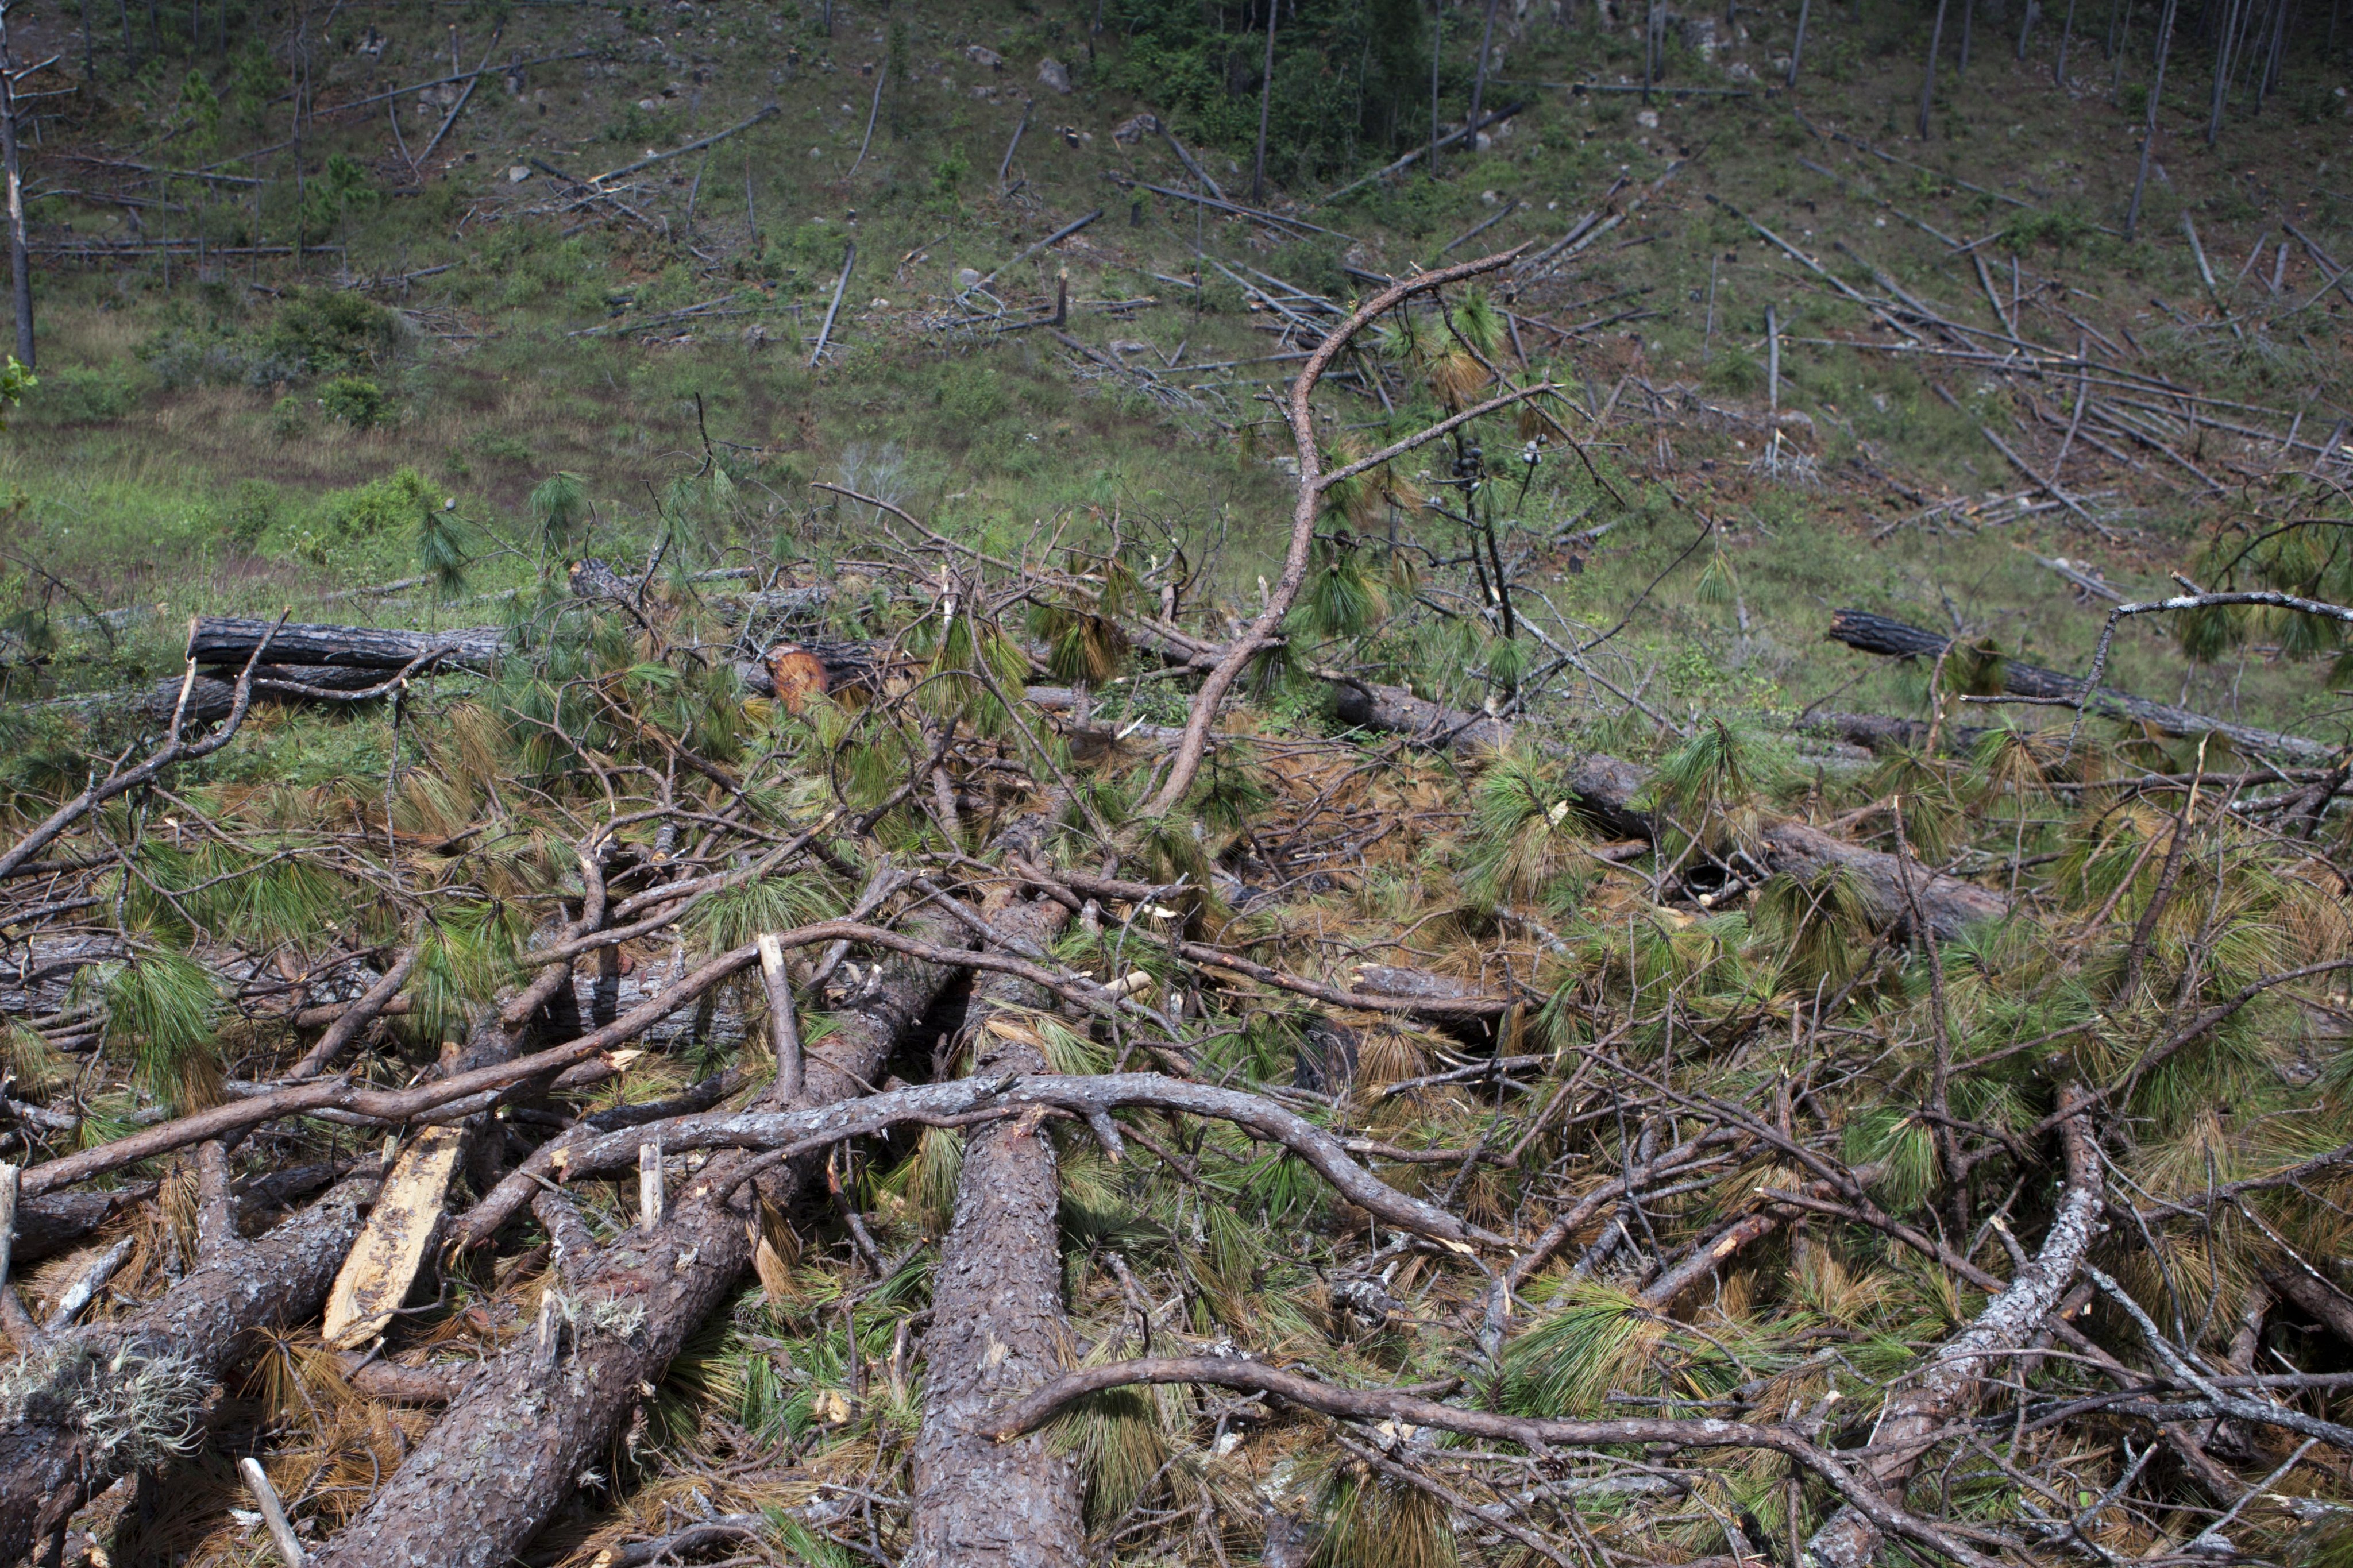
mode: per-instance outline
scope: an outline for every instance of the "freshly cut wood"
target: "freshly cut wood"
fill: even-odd
[[[64,1524],[89,1497],[138,1467],[185,1450],[195,1442],[200,1413],[213,1385],[234,1366],[259,1329],[303,1321],[318,1311],[341,1259],[357,1236],[377,1184],[372,1177],[346,1182],[257,1241],[227,1237],[215,1254],[154,1302],[126,1321],[97,1326],[58,1339],[0,1377],[0,1562],[16,1562]]]
[[[283,664],[397,671],[427,656],[438,653],[438,667],[489,671],[507,649],[505,633],[496,626],[427,631],[327,625],[288,624],[271,632],[271,622],[237,617],[202,616],[194,621],[185,656],[202,667],[241,666],[269,633],[270,656]]]
[[[661,1228],[627,1232],[582,1273],[577,1285],[550,1295],[537,1336],[524,1336],[485,1366],[372,1500],[368,1510],[311,1559],[317,1568],[415,1568],[417,1563],[495,1568],[521,1552],[605,1451],[678,1350],[742,1276],[753,1252],[754,1194],[738,1185],[754,1154],[715,1160],[694,1174]],[[836,1016],[836,1030],[807,1053],[803,1107],[864,1095],[881,1078],[892,1047],[923,1016],[949,977],[947,969],[914,958],[892,957]]]
[[[1057,1217],[1060,1194],[1057,1157],[1040,1110],[969,1130],[954,1216],[933,1282],[933,1324],[925,1335],[923,1425],[914,1448],[913,1539],[902,1568],[1074,1568],[1085,1560],[1082,1475],[1076,1459],[1037,1435],[999,1445],[984,1433],[993,1405],[1036,1387],[1060,1371],[1068,1347]],[[1041,1038],[1020,1019],[1020,1008],[1044,1008],[1051,999],[1012,976],[997,975],[976,986],[967,1034],[975,1076],[1041,1075],[1050,1071]],[[1052,941],[1070,917],[1062,905],[1043,899],[990,913],[999,931],[1042,945]]]
[[[384,1330],[407,1295],[443,1211],[444,1197],[465,1142],[463,1129],[451,1124],[425,1128],[396,1159],[368,1223],[345,1260],[328,1298],[321,1336],[331,1349],[355,1350]]]
[[[2000,662],[2004,689],[2013,695],[2073,703],[2082,698],[2089,712],[2142,724],[2171,736],[2222,735],[2242,750],[2325,762],[2337,754],[2333,747],[2305,737],[2262,730],[2150,700],[2105,686],[2092,688],[2086,698],[2083,679],[2008,658]],[[1936,659],[1953,646],[1952,638],[1861,610],[1844,609],[1835,612],[1828,636],[1856,649],[1884,657]]]

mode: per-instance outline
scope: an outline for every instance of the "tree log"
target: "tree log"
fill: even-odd
[[[258,1241],[227,1237],[217,1252],[153,1303],[123,1323],[99,1325],[53,1342],[9,1372],[0,1394],[0,1562],[16,1562],[66,1522],[86,1500],[119,1476],[192,1443],[210,1386],[233,1367],[256,1331],[315,1316],[343,1258],[358,1234],[376,1183],[371,1178],[347,1182]],[[125,1423],[133,1410],[139,1417],[137,1435]]]
[[[1943,1345],[1882,1407],[1862,1468],[1863,1477],[1893,1504],[1899,1507],[1904,1488],[1955,1418],[1973,1406],[1989,1381],[2009,1373],[2014,1352],[2032,1342],[2073,1279],[2098,1228],[2103,1179],[2080,1092],[2076,1092],[2076,1113],[2059,1124],[2067,1176],[2049,1230],[2036,1256],[1965,1330]],[[1868,1568],[1879,1556],[1884,1526],[1850,1500],[1807,1540],[1802,1560],[1821,1568]]]
[[[314,1568],[496,1568],[522,1551],[588,1470],[598,1468],[616,1433],[685,1341],[736,1282],[750,1261],[749,1195],[731,1189],[754,1155],[739,1155],[708,1164],[681,1192],[668,1221],[654,1230],[633,1228],[600,1256],[574,1289],[551,1298],[538,1336],[522,1339],[475,1377],[360,1516],[314,1557]],[[947,970],[910,957],[880,964],[869,983],[837,1016],[837,1029],[807,1054],[802,1108],[862,1095],[881,1078],[892,1047],[920,1019],[947,979]]]
[[[2014,659],[2002,658],[2000,668],[2005,691],[2016,696],[2073,702],[2081,699],[2089,711],[2145,725],[2171,736],[2221,735],[2241,750],[2319,761],[2331,760],[2337,752],[2325,743],[2304,737],[2257,729],[2153,701],[2105,686],[2092,688],[2086,698],[2083,679]],[[1952,638],[1861,610],[1842,609],[1834,614],[1828,637],[1862,651],[1885,657],[1936,660],[1952,646]]]
[[[256,698],[283,702],[306,701],[304,695],[282,689],[301,687],[316,690],[361,691],[383,683],[386,672],[378,668],[269,665],[256,668]],[[188,686],[187,721],[197,724],[216,722],[227,717],[233,704],[233,681],[201,674]],[[158,680],[139,701],[141,710],[152,721],[167,722],[178,704],[185,679],[173,678]]]
[[[58,1253],[132,1205],[153,1195],[157,1184],[150,1181],[107,1191],[51,1193],[22,1199],[16,1213],[16,1229],[11,1256],[15,1264],[29,1263]]]
[[[501,627],[481,626],[432,632],[345,626],[290,624],[277,628],[269,644],[271,656],[285,664],[396,672],[435,650],[447,650],[436,666],[490,672],[509,648]],[[242,666],[273,623],[248,618],[204,616],[193,623],[185,656],[203,667]]]
[[[2274,1293],[2289,1300],[2316,1321],[2329,1329],[2343,1343],[2353,1346],[2353,1300],[2304,1268],[2290,1267],[2266,1272],[2263,1279]]]
[[[913,1541],[903,1568],[1074,1568],[1085,1559],[1082,1477],[1075,1458],[1037,1436],[998,1446],[980,1430],[995,1402],[1037,1386],[1060,1370],[1067,1347],[1057,1215],[1060,1194],[1056,1152],[1039,1114],[1030,1113],[970,1129],[962,1164],[955,1216],[934,1275],[932,1326],[924,1337],[923,1421],[914,1449]],[[1013,976],[996,975],[976,986],[967,1032],[974,1075],[1039,1075],[1050,1070],[1037,1035],[1004,1014],[1007,1007],[1044,1007],[1051,999]],[[1070,916],[1061,904],[1042,899],[993,914],[997,930],[1042,944],[1050,942]]]
[[[1895,854],[1857,847],[1797,820],[1767,818],[1761,828],[1764,863],[1771,869],[1804,883],[1834,868],[1852,879],[1875,926],[1903,930],[1911,924],[1910,900],[1916,899],[1924,921],[1937,942],[1953,942],[1974,925],[2005,918],[2011,908],[2005,896],[1965,880],[1934,872],[1915,860],[1908,863]]]

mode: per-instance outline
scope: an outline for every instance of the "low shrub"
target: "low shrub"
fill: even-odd
[[[321,405],[328,415],[357,429],[369,429],[384,422],[389,403],[382,387],[375,381],[362,376],[345,375],[328,382],[322,389]]]

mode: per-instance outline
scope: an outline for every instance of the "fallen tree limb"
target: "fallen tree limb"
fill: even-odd
[[[2048,1233],[2036,1256],[1964,1331],[1938,1348],[1905,1390],[1886,1399],[1874,1426],[1873,1442],[1861,1469],[1873,1493],[1899,1499],[1905,1484],[1938,1441],[1951,1418],[1973,1406],[1989,1381],[2006,1366],[2012,1353],[2034,1340],[2084,1260],[2103,1206],[2101,1173],[2081,1092],[2070,1091],[2074,1114],[2059,1123],[2067,1178]],[[1876,1561],[1888,1524],[1852,1496],[1806,1541],[1805,1560],[1822,1568],[1867,1568]]]
[[[1346,1200],[1387,1223],[1462,1251],[1476,1244],[1503,1249],[1509,1240],[1386,1185],[1354,1159],[1341,1139],[1262,1096],[1158,1074],[1060,1075],[1046,1073],[911,1087],[790,1112],[761,1109],[681,1116],[659,1124],[664,1149],[674,1153],[710,1149],[803,1150],[878,1133],[902,1122],[936,1122],[990,1110],[1009,1114],[1034,1108],[1066,1111],[1095,1124],[1113,1110],[1136,1106],[1228,1121],[1260,1141],[1285,1147],[1317,1172]],[[526,1204],[540,1184],[560,1173],[566,1180],[633,1167],[643,1133],[632,1128],[550,1146],[507,1175],[452,1232],[460,1244],[484,1239]]]
[[[1516,101],[1482,116],[1479,120],[1415,149],[1366,175],[1333,191],[1312,205],[1309,210],[1329,205],[1361,188],[1400,174],[1429,153],[1452,146],[1516,115],[1527,107],[1526,101]]]
[[[2304,737],[2261,730],[2149,700],[2108,687],[2094,686],[2086,691],[2084,680],[2005,657],[2000,663],[2004,689],[2013,695],[2071,705],[2081,700],[2087,711],[2147,725],[2170,736],[2195,736],[2209,732],[2223,736],[2242,750],[2323,762],[2337,754],[2327,744]],[[1834,614],[1828,637],[1860,650],[1884,657],[1936,659],[1953,646],[1950,637],[1860,610],[1843,609]]]
[[[1463,1408],[1384,1389],[1347,1389],[1237,1356],[1138,1359],[1065,1373],[1003,1410],[991,1424],[988,1434],[1002,1443],[1039,1428],[1071,1402],[1104,1390],[1140,1384],[1200,1384],[1271,1394],[1298,1406],[1343,1419],[1391,1421],[1525,1446],[1539,1455],[1551,1448],[1651,1444],[1672,1448],[1749,1448],[1780,1453],[1825,1479],[1845,1501],[1883,1531],[1920,1543],[1973,1568],[1992,1568],[1993,1562],[1936,1525],[1902,1511],[1864,1483],[1831,1454],[1786,1426],[1712,1419],[1634,1418],[1594,1420],[1520,1417]]]
[[[762,1157],[741,1154],[698,1171],[662,1225],[634,1228],[608,1247],[566,1289],[549,1293],[535,1336],[526,1336],[478,1374],[358,1518],[312,1559],[315,1568],[412,1568],[418,1563],[493,1568],[522,1550],[600,1456],[679,1349],[742,1275],[752,1256],[750,1198],[739,1189]],[[947,978],[947,970],[916,958],[890,963],[837,1018],[837,1028],[806,1055],[806,1085],[797,1105],[804,1111],[866,1094],[900,1039],[922,1016]]]
[[[201,760],[225,746],[240,727],[250,704],[257,668],[262,654],[268,650],[277,626],[268,623],[255,623],[260,626],[232,693],[230,709],[221,728],[200,742],[185,739],[188,699],[197,675],[193,659],[184,676],[179,701],[172,713],[164,741],[142,761],[125,769],[119,762],[102,779],[95,780],[0,855],[0,881],[5,881],[55,840],[64,830],[102,804],[150,782],[178,763]]]
[[[705,148],[766,121],[780,112],[779,107],[772,103],[761,109],[751,117],[714,133],[648,156],[589,177],[586,184],[594,186],[635,173],[659,163]]]
[[[126,1322],[98,1326],[54,1341],[0,1376],[0,1561],[16,1562],[60,1528],[87,1498],[138,1466],[185,1451],[195,1442],[199,1413],[214,1384],[233,1366],[256,1330],[315,1316],[375,1188],[372,1178],[349,1181],[257,1242],[226,1237],[215,1256]]]
[[[1807,881],[1835,867],[1853,878],[1876,926],[1905,927],[1910,919],[1900,859],[1894,854],[1854,845],[1792,818],[1766,817],[1758,826],[1758,851],[1767,868]],[[1518,727],[1491,716],[1445,709],[1398,688],[1346,679],[1334,683],[1343,718],[1374,728],[1394,729],[1433,746],[1464,745],[1496,751],[1512,744]],[[1578,810],[1609,831],[1653,840],[1658,828],[1641,798],[1652,777],[1650,770],[1597,752],[1574,762],[1567,784]],[[1910,879],[1926,921],[1939,941],[1950,941],[1978,923],[2005,918],[2011,906],[2003,895],[1915,864]]]
[[[431,655],[438,665],[488,672],[508,650],[503,630],[492,626],[430,632],[332,625],[289,624],[272,630],[271,623],[237,617],[202,616],[194,621],[185,653],[198,666],[237,664],[252,657],[267,633],[269,651],[285,664],[397,672]]]
[[[1034,1384],[1059,1368],[1068,1341],[1057,1218],[1060,1196],[1057,1156],[1039,1110],[967,1131],[954,1215],[934,1277],[932,1325],[925,1334],[922,1425],[913,1448],[913,1539],[902,1568],[1072,1568],[1085,1560],[1084,1481],[1077,1458],[1036,1436],[1007,1444],[990,1443],[980,1430],[992,1406],[1006,1394]],[[965,1032],[976,1075],[1032,1077],[1048,1070],[1040,1037],[1019,1020],[1018,1008],[1044,1006],[1048,996],[1002,974],[976,986]],[[1044,899],[994,912],[993,924],[1039,943],[1051,942],[1070,918],[1062,905]]]
[[[1249,662],[1271,642],[1304,582],[1325,490],[1345,475],[1374,461],[1384,459],[1466,416],[1461,415],[1356,464],[1324,474],[1311,399],[1317,382],[1359,331],[1390,310],[1418,295],[1502,268],[1525,250],[1525,245],[1476,260],[1421,274],[1377,293],[1324,338],[1292,384],[1285,411],[1294,438],[1298,468],[1292,531],[1280,575],[1258,617],[1227,647],[1192,700],[1183,736],[1159,790],[1143,809],[1144,817],[1163,818],[1189,790],[1208,746],[1209,731],[1226,695]]]

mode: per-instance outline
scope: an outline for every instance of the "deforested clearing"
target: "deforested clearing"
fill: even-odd
[[[1614,0],[1000,0],[421,5],[0,8],[0,113],[15,346],[0,391],[0,1565],[1418,1568],[2336,1563],[2353,1558],[2353,16],[2286,0],[1876,0],[1693,10]]]

